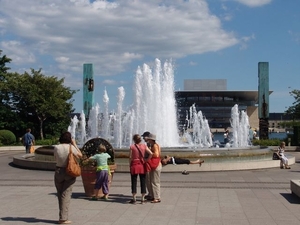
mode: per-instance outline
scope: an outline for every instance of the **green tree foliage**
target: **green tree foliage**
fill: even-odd
[[[292,116],[293,120],[300,120],[300,90],[294,90],[290,92],[289,92],[291,96],[293,96],[295,100],[293,103],[293,105],[288,108],[285,112],[286,114],[287,112],[287,114]]]
[[[2,50],[0,50],[0,81],[1,81],[6,77],[4,76],[10,68],[8,66],[7,68],[7,63],[10,63],[12,60],[5,55],[4,54],[1,58],[2,52]]]
[[[28,121],[37,122],[39,125],[39,135],[42,140],[44,137],[44,132],[43,130],[45,121],[49,121],[52,126],[57,126],[57,128],[52,128],[52,132],[57,133],[66,129],[70,121],[69,115],[73,112],[72,98],[75,91],[63,85],[65,79],[59,79],[53,76],[46,76],[41,73],[41,69],[37,71],[31,68],[31,74],[26,72],[21,75],[14,73],[7,77],[9,90],[11,91],[10,102],[11,109],[19,115],[23,120]]]
[[[11,59],[9,58],[5,55],[1,56],[2,54],[2,50],[0,50],[0,129],[4,129],[7,125],[8,121],[10,121],[10,119],[7,117],[11,117],[13,118],[12,121],[14,121],[15,117],[14,119],[15,115],[14,112],[11,112],[10,108],[8,105],[4,104],[9,98],[9,96],[8,91],[6,86],[7,82],[7,79],[6,79],[8,71],[11,68],[7,67],[7,64],[11,62]]]

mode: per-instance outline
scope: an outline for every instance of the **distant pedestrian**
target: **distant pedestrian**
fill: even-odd
[[[224,144],[230,143],[229,142],[229,132],[228,128],[225,128],[224,137]]]
[[[22,138],[23,144],[25,147],[26,153],[30,153],[30,149],[32,145],[33,146],[35,143],[35,137],[31,134],[31,130],[29,127],[26,131],[26,132]]]

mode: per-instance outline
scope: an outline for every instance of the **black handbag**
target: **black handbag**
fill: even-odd
[[[277,153],[275,152],[274,151],[272,159],[275,160],[279,160],[280,159]]]

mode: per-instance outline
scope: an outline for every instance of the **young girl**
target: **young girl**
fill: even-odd
[[[96,160],[97,164],[96,177],[96,181],[94,191],[94,196],[90,199],[93,200],[97,200],[99,199],[98,194],[101,187],[102,189],[102,191],[104,195],[101,199],[108,200],[108,196],[109,190],[108,185],[109,181],[108,177],[110,174],[109,167],[106,160],[112,157],[107,153],[106,152],[106,148],[104,145],[100,144],[99,147],[99,151],[100,153],[90,157],[89,160]]]

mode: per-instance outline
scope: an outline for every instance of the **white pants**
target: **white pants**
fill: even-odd
[[[280,160],[280,167],[287,166],[288,166],[288,161],[287,157],[283,156],[282,156]]]

